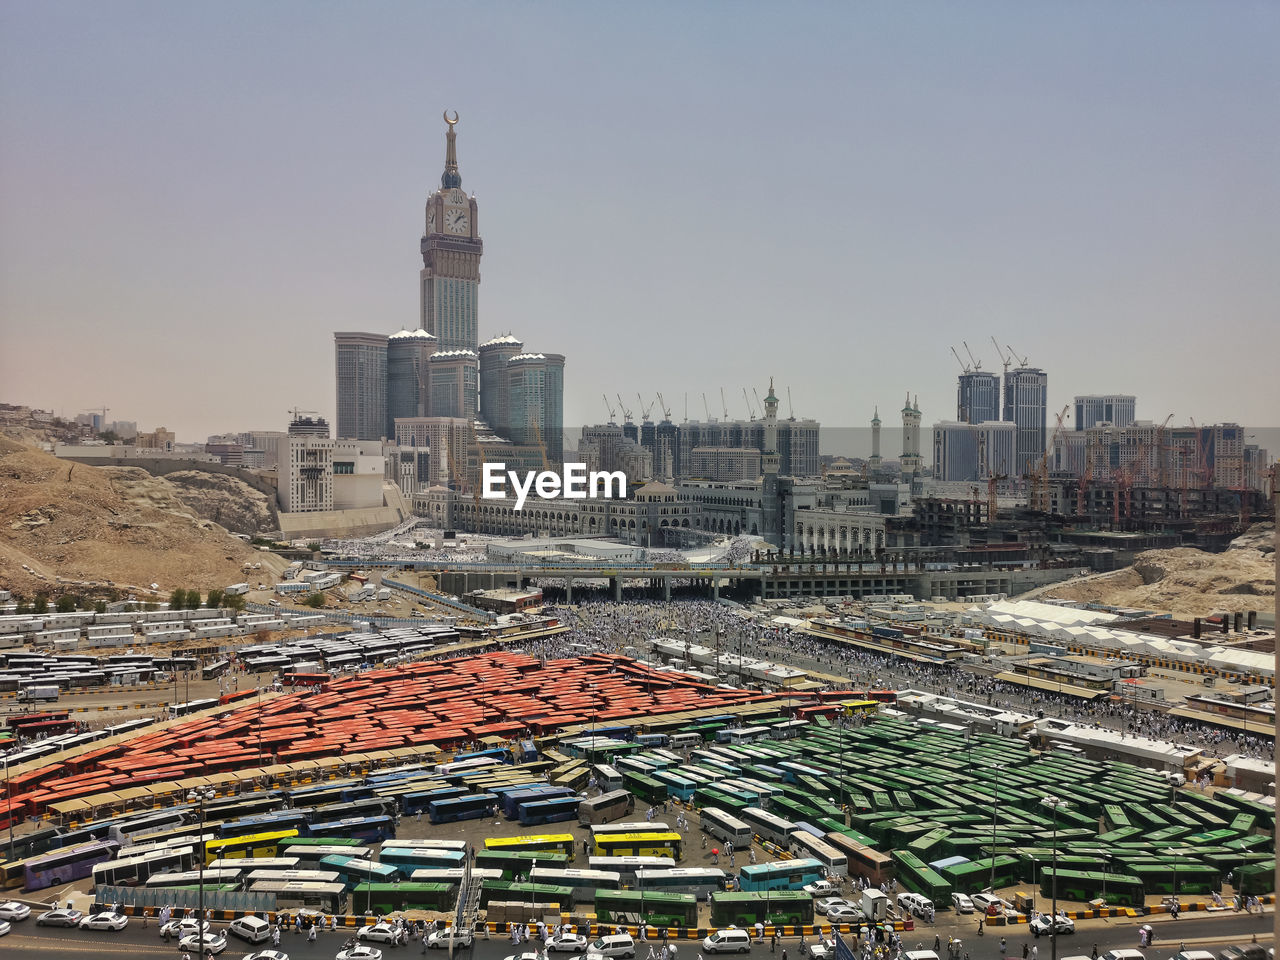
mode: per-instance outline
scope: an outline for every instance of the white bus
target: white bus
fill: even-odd
[[[763,839],[784,846],[788,844],[789,834],[796,829],[796,825],[792,822],[765,810],[759,807],[747,807],[738,812],[738,817],[754,829],[755,833]]]
[[[194,856],[194,847],[166,848],[127,858],[102,862],[93,866],[92,879],[94,888],[100,885],[113,886],[143,884],[153,876],[168,872],[178,872],[190,869]]]
[[[848,877],[847,857],[822,839],[803,829],[797,828],[789,835],[788,842],[791,851],[796,857],[816,859],[822,864],[829,876]]]
[[[620,790],[623,785],[621,773],[612,765],[602,763],[594,766],[594,772],[600,789],[605,792]]]
[[[730,744],[745,744],[768,738],[771,732],[769,727],[751,726],[750,727],[732,728],[717,732],[717,741]]]
[[[588,862],[591,869],[618,872],[624,882],[631,883],[639,870],[675,869],[675,861],[669,858],[654,856],[590,856]]]
[[[548,884],[572,888],[572,901],[576,904],[593,902],[597,890],[619,890],[621,885],[621,876],[620,872],[595,869],[567,869],[542,866],[536,866],[530,872],[530,882]]]
[[[717,893],[725,891],[726,875],[723,870],[709,867],[699,868],[641,869],[636,872],[635,889],[647,892],[662,893],[692,894],[703,900],[708,893]]]
[[[737,849],[750,847],[753,837],[753,832],[751,826],[734,816],[719,808],[713,807],[704,807],[700,812],[702,830],[731,847]]]

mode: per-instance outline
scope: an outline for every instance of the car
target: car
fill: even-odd
[[[546,952],[577,952],[585,950],[588,942],[585,936],[573,933],[562,933],[551,936],[546,942]]]
[[[401,934],[399,926],[384,922],[378,922],[374,924],[361,926],[356,933],[356,939],[360,941],[367,940],[393,944],[398,942]]]
[[[535,951],[522,952],[522,953],[509,955],[503,960],[542,960],[542,954]]]
[[[192,933],[180,939],[177,947],[184,952],[192,952],[200,956],[208,952],[219,954],[227,948],[228,942],[224,935],[217,933]]]
[[[852,906],[851,902],[841,897],[828,897],[817,900],[814,906],[815,911],[821,915],[826,915],[830,908],[841,906]]]
[[[71,927],[76,927],[85,914],[81,911],[72,909],[54,909],[40,914],[36,919],[36,925]]]
[[[953,907],[957,913],[973,913],[975,909],[975,905],[968,895],[958,892],[952,892],[952,903]]]
[[[818,880],[805,885],[802,888],[803,892],[807,893],[812,897],[830,897],[838,895],[838,889],[837,885],[827,880]]]
[[[995,916],[1016,917],[1017,913],[1012,904],[992,894],[986,893],[977,893],[969,896],[976,910],[988,916]]]
[[[916,950],[904,952],[901,956],[906,960],[939,960],[937,953],[931,950]]]
[[[0,904],[0,920],[15,921],[20,921],[29,917],[31,910],[29,906],[20,902],[14,901],[8,901]]]
[[[252,944],[263,942],[271,937],[271,925],[265,920],[256,916],[246,916],[232,920],[228,926],[228,933]]]
[[[932,901],[922,895],[913,892],[905,891],[898,894],[896,902],[899,910],[920,917],[926,916],[933,907]]]
[[[193,917],[171,920],[160,926],[160,935],[179,939],[200,932],[201,928],[207,933],[210,929],[209,921],[204,921],[202,925]]]
[[[809,957],[813,960],[830,960],[834,955],[834,949],[828,945],[828,941],[819,940],[819,941],[807,947]]]
[[[1219,952],[1219,960],[1267,960],[1266,949],[1258,944],[1249,944],[1245,945],[1231,945]]]
[[[1103,960],[1145,960],[1145,956],[1140,950],[1128,948],[1121,948],[1109,951],[1103,954]]]
[[[591,943],[588,948],[588,956],[596,956],[611,957],[615,956],[628,957],[634,957],[636,952],[635,940],[628,934],[614,934],[600,937]]]
[[[118,931],[124,929],[128,923],[128,917],[123,914],[110,911],[103,911],[93,915],[82,917],[78,924],[81,929]]]
[[[473,943],[473,932],[468,928],[449,927],[443,930],[437,930],[428,936],[427,947],[435,949],[447,949],[451,944],[456,947],[469,946]]]
[[[0,936],[8,934],[11,929],[11,922],[0,920]]]
[[[1211,951],[1201,950],[1185,950],[1177,953],[1169,960],[1216,960],[1215,956]]]
[[[289,960],[289,955],[283,952],[272,949],[268,949],[245,955],[241,960]],[[378,957],[381,957],[381,951],[375,951]]]
[[[352,946],[341,951],[336,956],[336,960],[382,960],[383,952],[378,948],[366,945],[361,944]]]
[[[1034,936],[1037,937],[1055,932],[1059,934],[1075,934],[1075,928],[1074,919],[1060,915],[1053,917],[1043,914],[1034,918],[1029,925]]]
[[[838,904],[828,908],[826,915],[827,919],[834,923],[855,923],[860,922],[865,918],[860,908],[852,904]]]

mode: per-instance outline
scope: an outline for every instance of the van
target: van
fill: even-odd
[[[263,942],[271,937],[271,928],[269,923],[265,920],[255,916],[246,916],[231,921],[228,928],[228,932],[252,944]]]
[[[628,934],[605,935],[587,945],[587,956],[622,957],[634,957],[636,952],[635,940]]]
[[[747,930],[736,928],[729,928],[717,931],[703,939],[703,950],[709,953],[734,952],[745,953],[749,951],[751,946],[750,936]]]
[[[1103,960],[1145,960],[1145,956],[1140,950],[1134,949],[1115,949],[1103,954]]]

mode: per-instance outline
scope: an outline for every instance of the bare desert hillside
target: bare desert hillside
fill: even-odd
[[[102,468],[71,463],[0,436],[0,585],[28,597],[41,590],[55,591],[56,577],[77,581],[113,581],[116,585],[145,586],[155,581],[164,594],[176,587],[219,588],[244,579],[241,568],[245,561],[261,562],[260,579],[273,581],[284,563],[230,535],[223,527],[199,517],[179,498],[177,487],[140,469]]]
[[[1132,566],[1116,571],[1072,581],[1044,590],[1041,595],[1047,597],[1146,608],[1183,617],[1206,616],[1214,613],[1272,609],[1275,595],[1275,525],[1257,523],[1233,543],[1227,551],[1216,554],[1188,548],[1149,551],[1140,554]]]

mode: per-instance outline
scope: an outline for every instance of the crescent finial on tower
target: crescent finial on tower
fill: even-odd
[[[441,189],[461,188],[461,182],[456,153],[456,137],[455,126],[458,121],[458,114],[455,109],[452,121],[448,115],[449,111],[444,110],[443,117],[448,127],[446,138],[447,142],[445,170],[441,179]]]
[[[459,119],[458,113],[455,109],[453,118],[451,121],[448,116],[448,112],[447,108],[442,115],[446,123],[451,127],[457,123]]]

